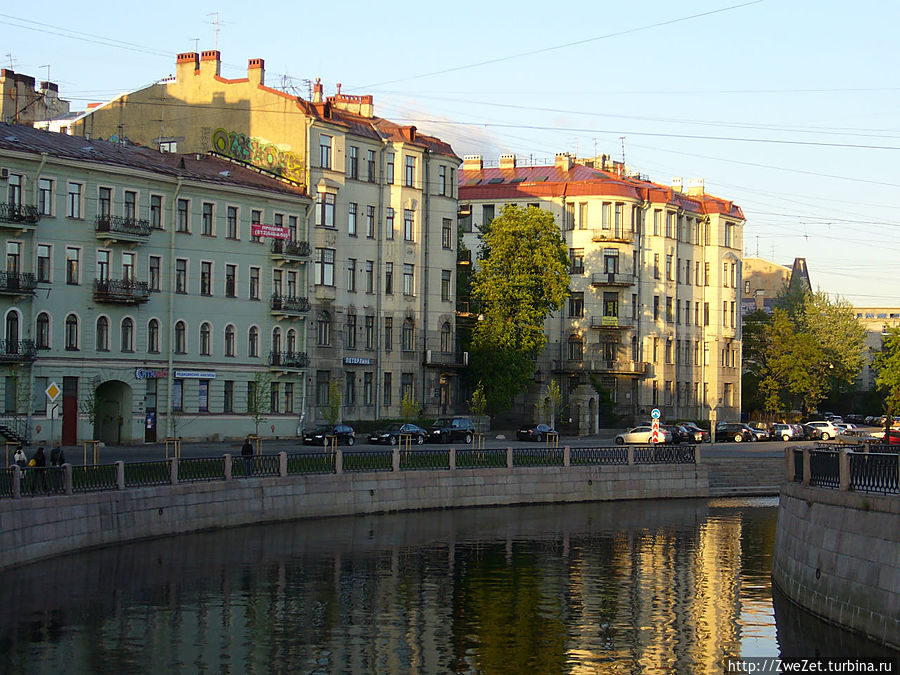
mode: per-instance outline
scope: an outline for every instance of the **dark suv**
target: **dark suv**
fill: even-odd
[[[428,438],[429,442],[449,443],[452,442],[463,442],[467,444],[471,443],[475,432],[475,427],[470,419],[463,417],[448,417],[446,418],[440,418],[435,421],[428,431]]]
[[[745,424],[739,423],[720,423],[716,426],[715,435],[715,442],[724,441],[745,442],[753,440],[753,433]]]

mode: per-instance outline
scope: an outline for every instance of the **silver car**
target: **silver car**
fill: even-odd
[[[639,426],[616,436],[615,441],[617,445],[628,444],[648,444],[652,443],[652,427],[648,426]],[[659,434],[662,439],[661,443],[672,443],[672,435],[660,427]]]

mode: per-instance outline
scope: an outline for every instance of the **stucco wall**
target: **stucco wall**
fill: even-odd
[[[900,648],[900,499],[818,488],[788,483],[782,487],[773,560],[773,581],[790,599],[813,614],[896,648]]]
[[[706,466],[683,465],[597,466],[410,471],[274,477],[160,486],[120,491],[1,500],[0,505],[0,570],[72,551],[173,534],[285,520],[408,510],[550,502],[567,502],[707,496],[708,476]]]

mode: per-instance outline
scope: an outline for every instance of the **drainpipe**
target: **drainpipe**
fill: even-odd
[[[174,340],[173,336],[175,272],[174,256],[175,252],[175,234],[177,219],[177,203],[183,184],[183,177],[179,176],[172,201],[172,218],[170,224],[169,263],[170,269],[168,295],[168,360],[166,401],[167,423],[167,437],[172,437],[174,433],[174,426],[172,417],[173,411],[173,384],[174,380],[173,361]]]
[[[383,304],[382,271],[384,264],[384,254],[383,250],[384,234],[383,230],[384,194],[386,187],[383,183],[385,156],[388,145],[387,139],[382,139],[382,145],[379,151],[379,170],[377,178],[378,192],[376,239],[376,252],[375,271],[376,277],[374,284],[376,306],[375,317],[375,348],[375,376],[374,380],[375,419],[380,420],[383,395],[383,376],[382,361],[383,337],[381,329],[382,325],[378,320],[383,318],[382,310]]]
[[[640,221],[635,228],[637,257],[637,268],[633,272],[637,280],[637,316],[633,317],[635,321],[636,336],[638,343],[638,357],[641,363],[644,363],[643,322],[643,300],[642,295],[643,285],[643,259],[645,235],[647,216],[650,212],[651,204],[648,193],[647,199],[643,199],[639,205]],[[637,422],[640,405],[641,384],[646,383],[646,374],[640,378],[635,396],[632,404],[634,418]]]
[[[423,235],[422,239],[423,251],[423,261],[422,312],[423,334],[422,342],[423,346],[423,362],[422,371],[423,393],[422,409],[424,413],[428,390],[427,381],[428,368],[424,365],[427,347],[428,319],[428,294],[429,260],[429,195],[430,175],[429,150],[426,146],[423,151],[423,173],[422,200],[424,213],[423,222]]]
[[[42,151],[41,156],[41,161],[35,173],[33,193],[34,195],[34,203],[37,207],[38,200],[40,176],[48,158],[48,153]],[[32,413],[33,406],[30,400],[27,406],[25,431],[26,441],[30,441],[31,437]],[[34,362],[28,364],[28,392],[34,392]],[[34,303],[32,300],[31,306],[31,313],[26,324],[29,335],[33,324]]]

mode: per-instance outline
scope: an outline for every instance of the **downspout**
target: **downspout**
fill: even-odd
[[[640,221],[635,229],[637,244],[637,268],[632,272],[637,280],[638,293],[637,306],[637,316],[635,317],[636,335],[638,342],[638,357],[641,363],[646,363],[644,359],[645,353],[643,339],[644,335],[643,326],[644,315],[642,294],[644,277],[643,273],[643,257],[647,215],[650,211],[651,203],[648,190],[647,198],[643,198],[639,206]],[[633,402],[633,413],[636,423],[638,417],[640,406],[641,385],[646,381],[646,374],[639,383]]]
[[[40,176],[48,158],[48,153],[42,151],[41,156],[41,161],[35,173],[33,193],[34,195],[34,203],[37,207],[38,200]],[[26,441],[30,441],[31,437],[32,411],[34,405],[29,401],[26,414],[26,425],[25,429]],[[34,392],[34,362],[30,362],[28,368],[28,392]],[[29,334],[33,323],[34,304],[32,300],[31,306],[31,316],[29,316],[26,324]]]
[[[175,267],[174,261],[175,249],[175,234],[177,219],[177,203],[183,183],[183,177],[179,176],[172,201],[172,218],[169,224],[170,237],[169,250],[169,263],[170,269],[168,295],[168,358],[166,403],[167,425],[167,437],[172,437],[174,433],[173,414],[173,386],[174,378],[173,363],[174,341],[173,331],[174,311]]]
[[[300,414],[298,436],[302,434],[302,427],[307,414],[307,410],[311,396],[309,391],[310,371],[313,365],[311,357],[310,357],[303,383],[303,394]],[[308,114],[304,116],[306,149],[305,156],[305,165],[307,189],[307,193],[310,194],[311,172],[311,153],[310,148],[312,120]],[[306,239],[311,246],[311,236],[312,228],[310,222],[315,213],[315,199],[310,195],[311,201],[307,204],[305,217]],[[304,322],[303,335],[303,346],[309,356],[309,334],[310,322],[307,318]],[[312,297],[310,278],[310,262],[304,266],[305,275],[306,293],[307,298]],[[311,247],[310,256],[314,261],[314,252]]]
[[[375,274],[377,274],[374,285],[376,300],[375,323],[375,390],[374,394],[375,406],[375,419],[380,420],[383,395],[383,383],[382,354],[383,346],[382,326],[383,318],[382,314],[383,296],[382,281],[383,277],[382,270],[384,266],[383,256],[384,226],[383,218],[385,185],[383,183],[385,154],[388,144],[387,139],[382,139],[382,145],[379,152],[379,170],[376,180],[378,188],[377,224],[376,231],[376,251]]]
[[[423,289],[422,313],[423,333],[422,342],[423,346],[422,375],[423,391],[422,408],[424,412],[427,398],[427,374],[426,357],[428,326],[428,289],[429,267],[429,196],[430,174],[429,150],[426,146],[423,151],[424,177],[423,175],[422,198],[424,214],[423,221]]]

